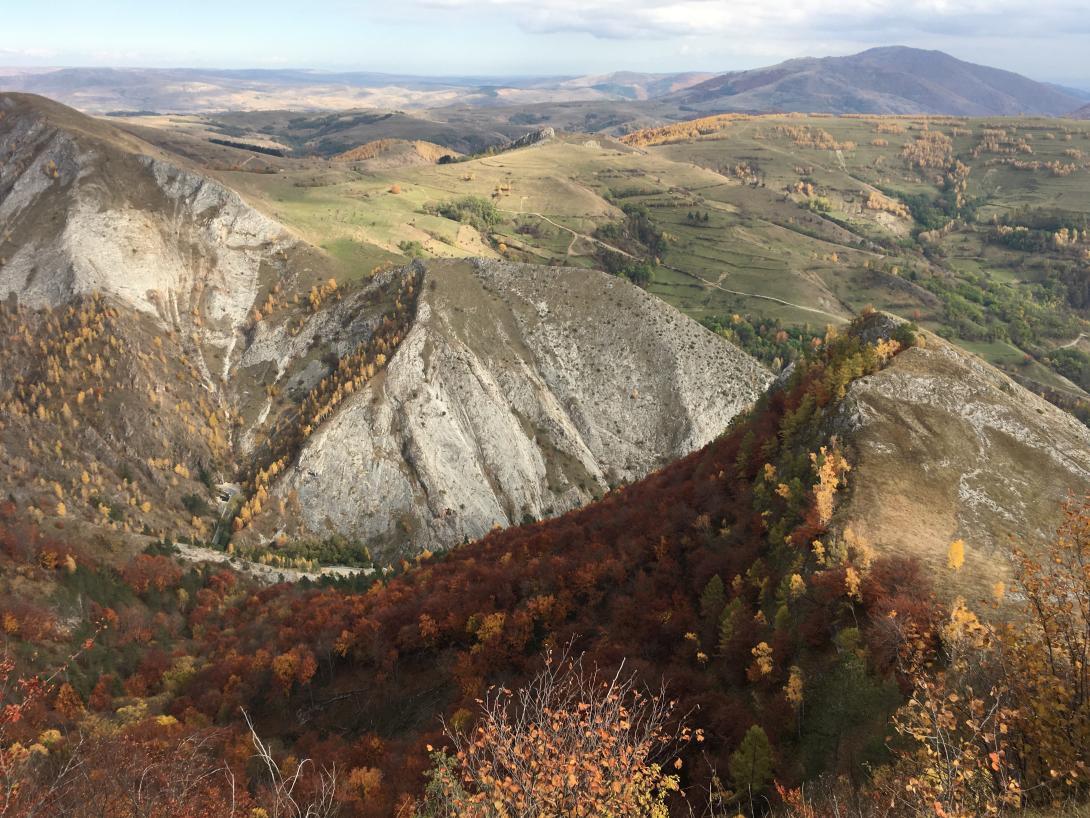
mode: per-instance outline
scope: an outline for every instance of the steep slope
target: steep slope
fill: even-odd
[[[383,374],[354,395],[333,420],[309,441],[276,492],[298,498],[305,527],[314,534],[338,530],[365,540],[434,548],[480,537],[491,528],[564,512],[709,442],[761,393],[771,376],[751,358],[636,287],[601,273],[480,261],[430,262],[426,268],[415,322]]]
[[[767,736],[772,778],[789,787],[828,773],[847,775],[883,761],[890,714],[914,681],[899,674],[905,657],[927,648],[933,629],[948,622],[931,595],[972,588],[965,575],[979,569],[970,539],[968,565],[955,574],[877,531],[869,542],[843,523],[876,472],[868,435],[883,413],[908,426],[918,447],[903,446],[896,467],[905,480],[865,510],[879,518],[903,496],[918,506],[965,503],[963,498],[928,491],[936,462],[952,473],[971,474],[981,463],[974,451],[958,445],[943,453],[946,424],[968,422],[998,450],[987,466],[999,472],[1019,465],[1003,435],[1072,448],[1085,458],[1086,440],[1069,433],[1025,392],[965,354],[927,337],[921,349],[909,327],[872,313],[822,343],[721,435],[696,452],[559,519],[492,532],[477,542],[424,558],[397,576],[354,580],[338,587],[280,585],[259,589],[223,571],[183,574],[164,556],[141,555],[120,572],[56,570],[47,557],[65,554],[63,540],[24,536],[9,523],[13,504],[0,503],[0,557],[37,581],[51,569],[77,591],[62,616],[82,623],[97,606],[118,605],[119,575],[142,603],[118,607],[118,621],[66,669],[66,678],[99,720],[136,713],[163,727],[167,714],[189,730],[215,723],[229,736],[228,748],[250,746],[241,708],[284,753],[367,774],[364,797],[351,795],[353,815],[397,815],[423,788],[430,744],[442,746],[440,718],[467,730],[491,684],[515,688],[540,668],[543,649],[566,646],[607,671],[623,665],[654,690],[662,683],[699,736],[679,749],[686,800],[697,810],[743,783],[731,759],[754,724]],[[1029,522],[1020,514],[998,518],[1005,538],[1025,546],[1056,507],[1049,506]],[[1030,457],[1022,467],[1027,504],[1053,477],[1055,463]],[[499,266],[470,275],[536,296],[524,270]],[[43,611],[27,605],[7,611],[7,633],[31,634]],[[449,296],[453,308],[504,313],[477,294],[468,304]],[[1087,491],[1081,468],[1066,468],[1074,491]],[[444,280],[419,310],[442,307]],[[149,643],[146,652],[127,648],[135,640]],[[945,555],[946,543],[936,538],[931,547]],[[410,350],[411,336],[394,356]]]
[[[216,523],[211,486],[232,477],[239,452],[236,435],[247,393],[262,387],[234,368],[252,322],[255,301],[274,287],[305,287],[328,270],[326,259],[246,204],[235,193],[137,139],[48,100],[22,95],[0,95],[0,298],[4,298],[0,430],[5,492],[36,513],[123,531],[208,537]]]
[[[1086,105],[1070,113],[1069,116],[1074,119],[1084,119],[1082,120],[1090,119],[1090,105]]]
[[[951,585],[953,591],[985,597],[994,581],[1008,579],[1010,549],[1015,546],[1033,551],[1053,536],[1061,520],[1060,508],[1066,500],[1090,495],[1090,430],[1074,417],[1028,391],[991,366],[928,333],[925,344],[901,354],[889,368],[853,383],[831,425],[851,448],[854,462],[850,500],[843,506],[837,527],[848,529],[887,552],[913,555],[936,574],[945,566],[947,547],[955,538],[965,540],[965,569]]]
[[[264,283],[286,277],[293,268],[322,265],[321,259],[282,227],[245,204],[238,195],[128,135],[44,99],[13,94],[0,96],[0,222],[6,226],[0,240],[0,295],[16,293],[21,304],[34,308],[60,305],[76,297],[96,292],[115,296],[124,306],[156,317],[173,330],[199,331],[201,350],[225,360]],[[213,373],[218,377],[227,371],[227,361]]]
[[[844,57],[794,59],[771,67],[724,74],[668,97],[688,110],[712,113],[732,111],[753,112],[781,111],[892,114],[922,113],[973,116],[1006,115],[1065,115],[1082,104],[1078,98],[1054,86],[1037,82],[1014,73],[962,61],[941,52],[901,47],[883,47]]]

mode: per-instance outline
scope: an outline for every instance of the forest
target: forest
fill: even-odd
[[[0,622],[21,650],[3,669],[10,700],[0,721],[7,816],[92,800],[112,815],[292,815],[288,801],[355,815],[509,815],[501,791],[481,807],[494,767],[529,752],[503,697],[519,696],[556,720],[563,701],[571,712],[539,749],[547,766],[570,741],[585,741],[584,706],[599,708],[613,738],[594,745],[602,755],[593,780],[606,780],[621,754],[631,762],[613,814],[745,814],[824,815],[840,797],[859,815],[977,815],[1073,797],[1084,791],[1090,718],[1085,664],[1090,512],[1075,507],[1047,565],[1023,557],[1017,579],[1032,625],[1018,628],[961,601],[945,612],[928,577],[910,558],[876,554],[860,537],[830,535],[827,525],[851,479],[851,457],[823,427],[852,381],[880,369],[918,341],[911,329],[870,314],[846,332],[815,339],[784,383],[707,448],[561,518],[502,531],[373,580],[262,587],[214,566],[181,568],[161,543],[114,569],[67,542],[64,529],[44,531],[6,502],[0,548],[6,569],[32,583],[52,582],[85,613],[78,625],[58,620],[31,596],[5,601]],[[511,759],[469,751],[474,729],[510,739]],[[648,714],[638,735],[618,712]],[[137,776],[146,776],[142,803],[129,804]],[[598,700],[599,675],[620,681]],[[964,559],[952,542],[948,570],[959,570]],[[996,588],[989,606],[1003,605],[1004,588]],[[879,809],[896,789],[896,810]]]

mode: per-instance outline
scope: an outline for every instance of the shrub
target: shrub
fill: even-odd
[[[554,659],[549,655],[544,669],[518,693],[495,687],[482,703],[478,726],[471,734],[447,730],[456,754],[434,753],[426,798],[417,811],[418,818],[495,818],[512,815],[609,815],[618,818],[666,818],[666,796],[679,789],[678,776],[667,774],[662,765],[678,735],[669,731],[673,707],[662,695],[646,696],[637,691],[633,676],[602,676],[597,670],[586,672],[580,660]]]
[[[481,232],[487,232],[501,221],[500,213],[493,203],[481,197],[473,196],[460,197],[462,198],[442,202],[429,208],[430,212],[451,220],[469,224]]]
[[[418,258],[424,256],[424,248],[422,242],[415,240],[401,240],[398,245],[399,249],[405,254],[411,258]]]

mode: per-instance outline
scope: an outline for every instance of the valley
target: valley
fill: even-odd
[[[8,229],[0,277],[7,294],[8,375],[4,387],[12,422],[6,425],[7,493],[43,516],[73,518],[124,532],[216,544],[299,569],[300,550],[276,551],[290,540],[349,537],[359,553],[384,552],[387,561],[481,537],[492,527],[564,512],[708,442],[758,395],[771,376],[749,356],[625,281],[586,271],[536,270],[499,260],[460,261],[485,243],[479,232],[438,215],[427,217],[477,239],[453,258],[393,267],[397,245],[385,257],[328,253],[302,218],[281,225],[276,207],[261,215],[234,192],[163,156],[145,160],[139,143],[109,126],[28,97],[5,99]],[[69,214],[59,238],[35,216],[60,198]],[[59,458],[40,465],[32,425],[48,429]],[[212,491],[222,483],[244,488],[224,504]],[[296,212],[329,224],[321,210],[304,201]],[[105,187],[95,176],[107,162],[111,168]],[[337,464],[328,460],[334,451],[350,456]],[[133,424],[138,416],[151,416],[151,426]]]
[[[880,48],[744,71],[493,78],[197,69],[65,69],[1,76],[0,139],[0,816],[115,816],[122,818],[558,818],[842,818],[1075,818],[1086,814],[1090,735],[1090,129],[1078,92],[920,49]]]

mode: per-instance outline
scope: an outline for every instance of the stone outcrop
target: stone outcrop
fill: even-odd
[[[710,441],[763,391],[771,377],[755,360],[654,297],[618,278],[580,269],[539,267],[481,260],[428,262],[414,326],[383,373],[350,400],[309,442],[277,491],[297,494],[307,527],[314,532],[341,531],[368,541],[421,548],[448,545],[481,536],[491,528],[553,515],[581,505],[619,483],[629,481]]]

